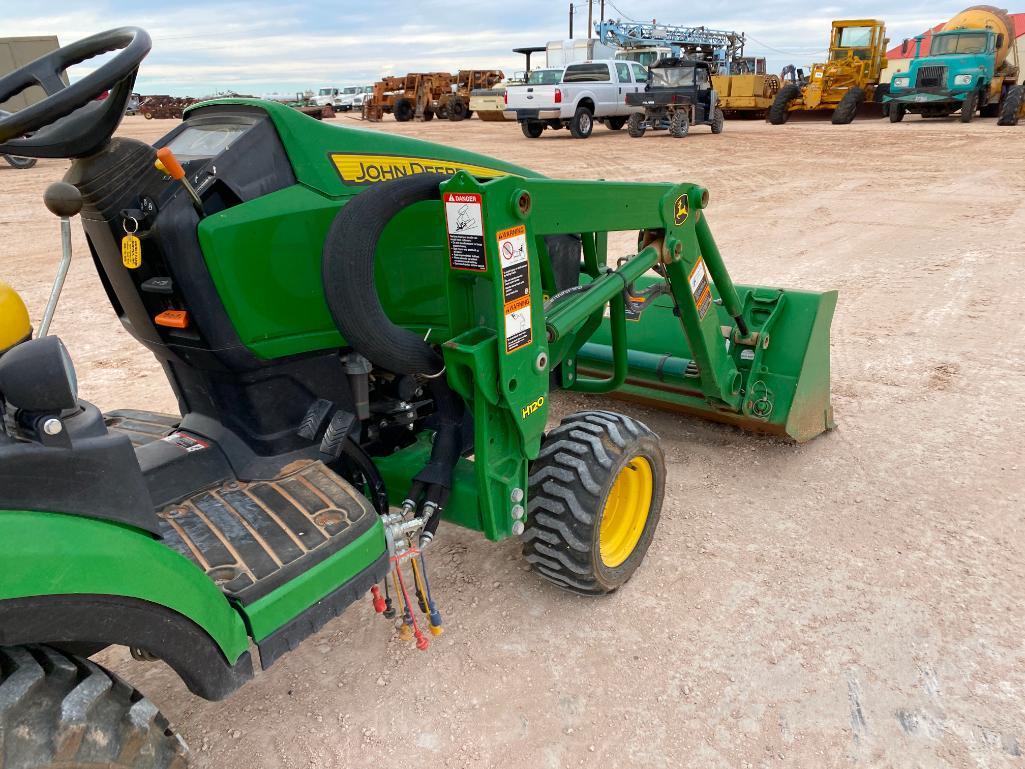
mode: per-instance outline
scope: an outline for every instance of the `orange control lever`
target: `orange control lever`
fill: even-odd
[[[169,176],[177,181],[182,181],[185,177],[185,171],[170,148],[165,147],[157,150],[157,158],[164,170]]]

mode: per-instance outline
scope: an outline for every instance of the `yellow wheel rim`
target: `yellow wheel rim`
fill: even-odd
[[[653,471],[648,459],[637,456],[623,467],[616,478],[607,498],[601,517],[599,536],[600,556],[604,565],[609,568],[615,568],[627,560],[634,550],[644,530],[650,510],[653,492]]]

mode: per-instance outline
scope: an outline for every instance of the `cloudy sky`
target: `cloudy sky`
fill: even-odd
[[[3,0],[5,7],[0,22],[0,36],[58,34],[62,44],[119,25],[138,25],[153,36],[153,51],[143,65],[137,87],[140,92],[198,96],[226,90],[255,94],[284,93],[327,85],[369,83],[385,74],[466,68],[522,69],[522,58],[510,51],[514,47],[538,45],[567,36],[568,0],[518,0],[514,3],[425,0],[318,0],[225,2],[178,0],[167,4],[134,0],[99,0],[34,4]],[[606,0],[606,16],[742,31],[748,34],[748,54],[766,56],[773,72],[788,64],[806,65],[822,56],[832,18],[878,17],[885,20],[893,44],[953,15],[967,4],[965,0],[897,1],[812,3],[805,0],[744,0],[683,4],[673,0]],[[583,36],[586,28],[587,1],[576,0],[575,36]],[[598,19],[598,1],[594,1],[594,18]]]

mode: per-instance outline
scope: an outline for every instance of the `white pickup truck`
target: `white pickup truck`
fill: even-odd
[[[530,84],[511,86],[506,90],[505,119],[518,121],[525,136],[529,138],[539,138],[546,127],[555,129],[567,127],[575,138],[587,138],[591,133],[596,119],[612,130],[620,130],[625,124],[632,110],[626,103],[626,94],[643,90],[647,81],[647,69],[636,62],[610,59],[580,62],[567,65],[558,83],[540,85]]]

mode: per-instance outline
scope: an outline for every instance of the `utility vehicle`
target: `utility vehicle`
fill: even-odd
[[[668,129],[671,136],[681,138],[687,135],[692,125],[709,125],[713,134],[721,134],[725,123],[724,114],[712,85],[712,72],[708,62],[668,57],[648,67],[648,79],[643,91],[626,94],[627,105],[634,109],[628,120],[628,132],[631,137],[641,138],[649,127],[654,130]]]

